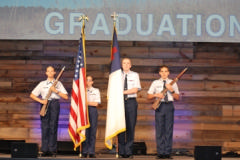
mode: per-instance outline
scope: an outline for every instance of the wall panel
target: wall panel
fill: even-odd
[[[147,91],[152,81],[159,78],[158,73],[159,65],[165,64],[169,66],[171,73],[170,77],[173,78],[187,66],[189,67],[186,73],[178,83],[181,94],[180,101],[175,102],[174,149],[186,149],[192,151],[195,145],[222,145],[224,151],[240,151],[240,129],[239,125],[240,105],[240,96],[239,92],[240,76],[240,63],[239,59],[240,49],[239,45],[231,43],[200,43],[148,42],[131,42],[124,41],[119,42],[121,57],[131,57],[133,65],[132,70],[139,72],[142,89],[138,94],[137,100],[139,104],[136,130],[135,141],[145,141],[147,145],[147,153],[156,153],[155,133],[154,122],[154,112],[151,108],[151,101],[147,100]],[[61,80],[69,93],[71,93],[72,81],[75,66],[75,62],[78,49],[78,41],[49,40],[41,41],[23,41],[25,40],[6,41],[2,40],[0,43],[0,139],[22,139],[28,142],[38,142],[41,146],[41,135],[39,111],[40,105],[29,98],[31,91],[40,81],[45,79],[45,68],[49,65],[53,65],[58,73],[63,66],[67,66]],[[104,142],[106,117],[107,99],[107,86],[108,82],[111,41],[86,41],[87,63],[87,74],[93,75],[95,80],[94,86],[100,89],[102,104],[98,107],[99,117],[96,150],[99,152],[105,149]],[[59,122],[58,140],[70,140],[67,130],[70,104],[70,100],[61,100],[61,110]]]

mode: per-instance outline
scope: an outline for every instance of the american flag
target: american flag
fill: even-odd
[[[86,139],[85,134],[85,130],[90,126],[88,116],[88,110],[86,102],[87,102],[86,97],[86,78],[85,57],[85,38],[83,34],[82,33],[82,37],[80,39],[79,45],[79,49],[76,62],[74,78],[73,79],[72,89],[71,96],[71,104],[69,120],[69,126],[68,128],[69,134],[74,144],[74,149],[75,151],[78,146],[80,146],[82,142]]]
[[[125,114],[124,106],[123,89],[122,74],[120,60],[120,54],[118,45],[116,29],[114,25],[111,56],[111,65],[109,77],[108,87],[108,91],[107,96],[108,94],[107,112],[106,125],[105,140],[105,144],[107,148],[112,149],[112,139],[120,133],[126,131]]]

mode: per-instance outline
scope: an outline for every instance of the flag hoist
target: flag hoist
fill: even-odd
[[[107,112],[106,123],[105,140],[105,144],[108,149],[112,149],[112,140],[115,136],[116,140],[116,145],[118,146],[117,137],[118,134],[122,132],[126,131],[125,113],[124,106],[123,88],[122,75],[120,59],[120,55],[117,37],[116,26],[116,21],[118,16],[114,11],[114,14],[110,17],[112,17],[114,22],[113,33],[112,43],[111,50],[111,61],[109,79],[108,83],[107,98]],[[118,147],[116,149],[116,157],[118,157]]]
[[[88,113],[87,101],[86,82],[86,64],[85,43],[85,35],[84,31],[85,27],[85,20],[89,21],[88,20],[88,16],[83,15],[79,17],[79,21],[82,21],[81,36],[79,42],[79,48],[76,60],[75,71],[72,85],[71,100],[71,105],[70,109],[69,122],[68,131],[71,138],[74,144],[74,150],[76,150],[76,148],[80,146],[80,152],[79,156],[81,157],[81,143],[86,139],[85,135],[86,129],[90,127]]]

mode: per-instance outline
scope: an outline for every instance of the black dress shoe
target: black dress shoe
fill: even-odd
[[[158,154],[156,157],[156,159],[165,159],[165,156],[161,154]]]
[[[49,156],[49,153],[47,152],[42,152],[40,155],[40,157],[45,157]]]
[[[118,158],[125,158],[125,155],[120,155],[122,154],[118,155]]]
[[[166,159],[174,159],[171,157],[172,156],[168,154],[164,156]]]
[[[56,157],[57,153],[53,151],[54,152],[50,152],[49,155],[53,157]]]
[[[80,158],[87,158],[87,154],[82,154]]]
[[[89,158],[96,158],[95,154],[91,154],[90,153]]]
[[[126,155],[125,159],[126,158],[133,159],[133,155]]]

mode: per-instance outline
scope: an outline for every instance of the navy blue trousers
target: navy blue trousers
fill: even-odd
[[[86,129],[86,139],[82,144],[82,153],[85,154],[95,154],[95,150],[96,136],[98,120],[98,115],[97,108],[93,106],[88,106],[88,110],[89,116],[90,127]]]
[[[126,132],[123,132],[118,135],[118,149],[119,155],[132,155],[133,153],[133,144],[134,140],[135,128],[137,117],[137,112],[138,104],[136,100],[136,98],[131,98],[129,99],[124,101],[125,107],[125,112],[126,128]]]
[[[42,144],[41,151],[44,152],[50,151],[51,152],[56,152],[57,150],[57,140],[58,122],[59,118],[60,106],[59,102],[56,98],[55,100],[50,100],[48,105],[48,109],[46,114],[43,118],[41,115],[41,121],[42,139]]]
[[[171,154],[172,150],[173,132],[174,114],[174,106],[172,102],[168,103],[161,103],[160,107],[155,111],[155,123],[156,135],[157,149],[157,153],[165,155],[166,154]]]

